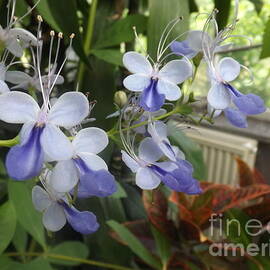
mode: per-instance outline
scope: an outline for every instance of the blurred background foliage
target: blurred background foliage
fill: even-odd
[[[167,189],[163,188],[153,193],[143,193],[135,187],[133,177],[121,161],[119,150],[113,141],[103,155],[119,183],[118,192],[109,198],[93,198],[80,202],[80,208],[90,210],[97,214],[101,227],[97,233],[84,237],[74,232],[67,226],[60,233],[52,234],[44,231],[40,214],[34,210],[31,200],[31,189],[35,180],[24,183],[14,182],[8,179],[3,164],[6,149],[1,148],[0,178],[0,254],[0,270],[103,269],[164,269],[269,269],[270,259],[266,258],[210,258],[207,249],[213,239],[206,238],[203,233],[207,226],[206,221],[213,209],[217,209],[241,220],[255,215],[254,209],[249,210],[234,210],[241,202],[261,198],[260,213],[262,219],[269,216],[269,199],[265,194],[269,193],[269,189],[258,174],[254,175],[245,165],[239,162],[239,167],[242,171],[242,189],[232,190],[224,186],[219,193],[216,186],[209,183],[203,185],[207,191],[200,197],[187,198],[181,194],[170,193]],[[65,83],[57,88],[61,92],[78,89],[88,94],[91,100],[96,100],[97,104],[92,113],[92,117],[96,118],[94,125],[110,130],[118,120],[105,118],[117,109],[113,101],[115,92],[123,89],[122,80],[128,74],[122,65],[122,54],[128,50],[147,51],[154,57],[158,42],[164,27],[173,19],[182,16],[182,20],[171,33],[171,39],[190,29],[202,29],[205,18],[204,13],[209,13],[215,6],[220,10],[217,20],[222,29],[233,15],[234,1],[230,0],[59,0],[41,0],[36,9],[20,23],[23,27],[35,33],[37,25],[36,15],[41,14],[44,20],[43,27],[44,51],[42,67],[47,67],[49,44],[49,34],[52,29],[63,32],[65,37],[61,43],[60,58],[64,58],[70,33],[75,33],[74,50],[63,72]],[[252,92],[258,94],[270,105],[269,87],[270,57],[270,4],[268,0],[240,0],[239,22],[233,34],[251,37],[251,42],[246,38],[242,37],[232,40],[237,45],[228,54],[234,57],[253,71],[254,80],[251,85],[249,72],[244,72],[235,85],[244,92]],[[200,149],[171,123],[169,127],[172,142],[182,149],[195,168],[195,176],[200,180],[206,180],[206,169]],[[185,89],[186,92],[194,91],[196,95],[206,95],[207,86],[202,64],[197,78],[190,89]],[[0,139],[9,139],[17,135],[19,128],[1,122]],[[16,16],[21,16],[38,0],[17,0]],[[7,0],[0,0],[0,24],[5,27]],[[21,61],[28,62],[30,57],[26,53]],[[136,41],[133,31],[134,25],[139,37]],[[268,241],[269,235],[263,237],[260,241]],[[244,238],[249,243],[256,240]],[[225,239],[234,243],[234,239]],[[225,200],[227,207],[222,206]]]

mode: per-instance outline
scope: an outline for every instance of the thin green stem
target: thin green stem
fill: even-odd
[[[94,26],[95,22],[96,12],[98,0],[93,0],[90,6],[88,21],[87,30],[85,39],[84,44],[84,51],[87,57],[89,57],[88,56],[90,52],[93,34],[94,30]],[[79,86],[80,86],[83,79],[86,67],[84,63],[82,62],[80,62],[78,74],[78,80]]]
[[[15,138],[7,140],[0,140],[0,147],[11,147],[19,143],[19,136],[16,136]]]
[[[10,257],[25,256],[39,257],[40,256],[49,258],[56,259],[73,262],[76,262],[89,265],[93,265],[98,267],[102,267],[110,269],[123,270],[132,270],[132,268],[130,268],[118,265],[106,263],[101,262],[92,260],[84,259],[76,257],[67,256],[63,255],[50,253],[30,252],[12,252],[8,253],[4,253],[3,255]]]
[[[155,120],[160,120],[168,117],[176,113],[180,112],[180,111],[179,107],[176,107],[175,109],[167,113],[157,117],[152,118]],[[126,131],[140,127],[147,124],[148,122],[149,121],[144,121],[139,123],[123,129],[121,130],[125,132]],[[107,132],[108,136],[110,137],[120,132],[118,131],[120,130],[112,129],[111,130]]]

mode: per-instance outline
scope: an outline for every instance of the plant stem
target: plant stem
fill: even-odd
[[[15,138],[7,140],[0,140],[0,148],[1,146],[4,147],[11,147],[19,143],[19,136],[16,136]]]
[[[179,108],[178,107],[173,110],[167,113],[157,117],[154,117],[154,120],[160,120],[170,116],[174,114],[179,112]],[[122,131],[126,131],[140,127],[147,124],[148,122],[149,121],[144,121],[139,123],[126,128],[122,129]],[[108,131],[107,133],[109,137],[110,137],[120,132],[118,131],[120,130],[111,129],[113,130]]]
[[[85,259],[74,257],[57,254],[44,253],[36,252],[11,252],[9,253],[4,253],[3,255],[10,257],[24,256],[28,256],[37,257],[41,256],[50,258],[55,259],[63,260],[72,262],[76,262],[89,265],[93,265],[98,267],[102,267],[110,269],[123,270],[132,270],[132,268],[130,268],[118,265],[106,263],[101,262],[92,260]]]
[[[95,22],[96,12],[98,0],[93,0],[90,6],[89,13],[87,29],[87,31],[84,44],[84,51],[87,57],[88,57],[89,54],[94,30],[94,26]],[[82,62],[80,62],[78,74],[78,83],[80,87],[81,83],[81,82],[83,79],[86,67],[84,63]]]

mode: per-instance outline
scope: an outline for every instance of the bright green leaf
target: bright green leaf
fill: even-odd
[[[8,183],[9,196],[11,201],[12,201],[17,214],[17,218],[20,223],[29,234],[32,235],[35,240],[44,248],[46,247],[44,232],[44,228],[42,224],[41,218],[41,214],[34,209],[31,198],[31,191],[28,186],[26,182],[19,182],[11,180]]]
[[[138,33],[144,32],[146,29],[146,20],[147,20],[145,16],[138,14],[134,15],[130,15],[123,19],[119,20],[116,22],[101,34],[98,40],[94,46],[95,49],[97,49],[114,46],[119,44],[123,42],[129,42],[133,40],[134,40],[135,36],[133,30],[133,26],[135,26]]]
[[[156,269],[161,269],[161,264],[158,259],[155,258],[143,245],[125,226],[113,220],[111,220],[106,223],[118,234],[118,235],[136,255],[146,263]]]
[[[4,203],[0,208],[0,254],[4,251],[11,241],[15,232],[16,224],[16,213],[14,208],[11,202],[7,201],[9,202]]]
[[[164,29],[168,24],[170,22],[175,19],[179,17],[183,17],[183,19],[175,26],[168,39],[167,44],[181,34],[187,31],[189,26],[189,0],[170,0],[170,2],[162,0],[149,0],[149,9],[150,15],[149,15],[147,35],[148,39],[148,53],[156,60],[156,55],[158,44]]]
[[[68,241],[60,244],[52,248],[48,253],[50,254],[67,256],[71,257],[75,257],[83,259],[87,259],[89,251],[86,245],[80,242],[74,241]],[[49,257],[48,258],[48,259],[51,263],[63,265],[78,265],[81,263],[77,262],[69,261],[66,260],[56,259]]]
[[[169,121],[168,123],[169,137],[171,141],[172,144],[178,146],[185,154],[187,160],[193,165],[194,169],[193,177],[199,180],[205,180],[207,176],[205,164],[204,164],[202,151],[200,147],[194,142],[185,135],[177,126],[175,122],[173,121]]]
[[[116,49],[98,49],[96,50],[92,50],[91,53],[92,54],[96,56],[98,58],[112,64],[119,66],[123,66],[122,59],[123,54],[118,50]]]

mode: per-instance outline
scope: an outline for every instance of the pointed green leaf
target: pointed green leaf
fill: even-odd
[[[109,63],[113,64],[117,66],[123,66],[122,60],[123,54],[119,51],[121,50],[113,49],[95,49],[97,50],[92,50],[91,53],[92,54],[96,56],[98,58]]]
[[[33,206],[32,201],[31,191],[26,182],[18,182],[13,180],[9,180],[8,185],[9,197],[13,204],[17,214],[17,218],[20,223],[29,234],[44,248],[46,248],[46,245],[44,233],[44,228],[42,224],[41,218],[41,214],[35,210]]]
[[[119,235],[119,236],[134,253],[141,259],[146,263],[153,267],[155,269],[160,269],[163,267],[162,266],[159,260],[153,256],[133,234],[123,225],[113,220],[111,220],[106,223]]]
[[[114,46],[119,44],[123,42],[128,42],[134,40],[135,36],[133,31],[133,27],[135,26],[138,33],[144,32],[146,29],[146,20],[147,20],[145,16],[138,14],[134,15],[130,15],[123,19],[117,21],[101,34],[98,40],[94,46],[95,49],[97,49]]]
[[[9,201],[0,206],[0,254],[5,250],[11,241],[15,232],[16,224],[16,213],[14,208],[11,202],[9,202]]]

